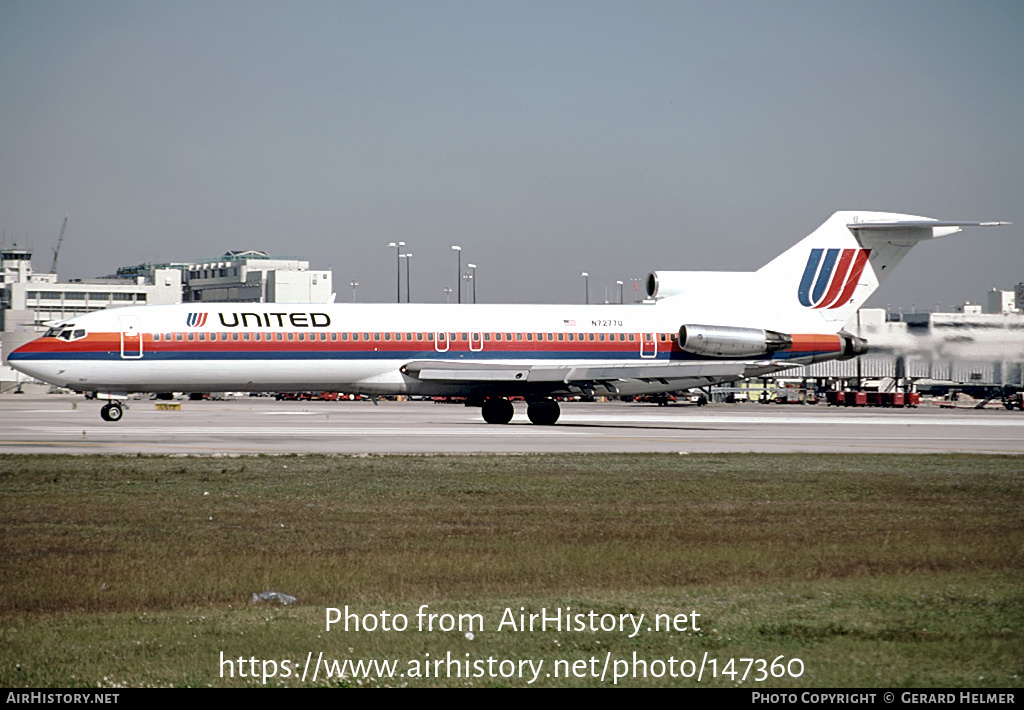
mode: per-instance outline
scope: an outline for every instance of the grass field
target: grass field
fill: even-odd
[[[610,685],[617,670],[620,686],[910,686],[1019,687],[1024,676],[1024,460],[1015,457],[824,455],[484,455],[478,456],[88,457],[0,456],[0,624],[0,686],[262,685],[263,659],[277,664],[267,685]],[[645,617],[641,631],[497,628],[504,615],[566,609],[597,619]],[[297,678],[307,658],[396,660],[401,677],[374,671],[366,678]],[[359,615],[404,614],[410,626],[402,631],[325,629],[326,609],[347,607]],[[417,610],[424,604],[432,614],[477,615],[484,628],[417,631]],[[294,606],[254,604],[252,594],[273,589],[299,598]],[[460,660],[459,677],[424,677],[426,662]],[[657,615],[693,614],[685,628],[648,631]],[[794,672],[771,678],[773,660]]]

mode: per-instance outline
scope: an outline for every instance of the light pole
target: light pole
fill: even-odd
[[[352,302],[355,303],[356,301],[356,289],[359,285],[359,283],[353,280],[354,281],[350,281],[350,285],[352,288]]]
[[[585,280],[585,303],[589,304],[589,272],[582,272],[581,275]]]
[[[619,288],[620,294],[620,305],[624,303],[623,296],[623,281],[621,280],[617,280],[616,282]]]
[[[477,302],[476,295],[476,285],[475,272],[476,268],[477,268],[475,264],[468,264],[468,268],[472,271],[472,275],[469,277],[472,281],[472,300],[474,304]]]
[[[446,295],[446,303],[450,303],[450,295],[452,291],[452,290],[449,286],[445,286],[443,290]]]
[[[396,248],[396,302],[400,303],[400,267],[401,247],[405,247],[405,242],[391,242],[387,246]]]
[[[412,254],[410,253],[400,254],[400,258],[406,259],[406,287],[407,303],[411,302],[411,290],[410,267]]]
[[[456,251],[458,255],[457,266],[457,275],[458,297],[458,303],[462,304],[461,303],[461,278],[462,274],[461,269],[461,252],[462,248],[461,246],[453,245],[451,248]]]

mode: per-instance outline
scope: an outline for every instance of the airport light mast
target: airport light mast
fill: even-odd
[[[458,301],[457,302],[461,304],[461,278],[462,274],[461,269],[461,253],[462,247],[460,246],[454,245],[450,248],[458,253],[457,268]]]
[[[400,242],[392,242],[388,244],[388,248],[392,247],[396,248],[396,302],[401,303],[400,293],[401,287],[400,288],[401,260],[401,247],[405,247],[405,241]]]
[[[400,258],[404,258],[406,261],[406,293],[407,297],[406,301],[408,304],[411,300],[411,290],[410,267],[412,254],[410,253],[400,254]]]

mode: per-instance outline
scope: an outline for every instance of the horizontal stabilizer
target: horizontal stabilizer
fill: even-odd
[[[947,227],[994,226],[1005,226],[1013,223],[1005,221],[989,221],[985,222],[969,221],[910,220],[879,220],[848,223],[848,229],[867,229],[872,230],[902,228],[924,228]]]

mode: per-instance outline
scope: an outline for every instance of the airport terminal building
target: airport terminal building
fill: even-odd
[[[1024,284],[1013,291],[991,290],[984,305],[966,303],[949,313],[934,312],[888,313],[883,309],[861,309],[846,329],[868,341],[870,352],[858,359],[817,363],[780,374],[785,378],[826,380],[855,388],[867,381],[884,391],[912,381],[918,387],[949,384],[965,388],[1024,387],[1024,310],[1017,307],[1017,294],[1024,294]]]

